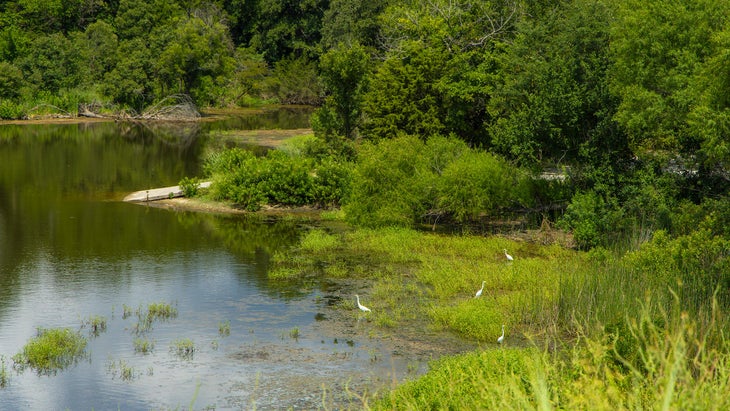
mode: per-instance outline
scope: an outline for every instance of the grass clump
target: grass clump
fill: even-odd
[[[134,312],[139,320],[134,327],[134,331],[138,334],[144,333],[152,329],[154,322],[160,320],[165,321],[177,317],[178,313],[177,308],[169,303],[159,302],[161,303],[151,303],[146,307],[141,306]],[[128,308],[125,304],[124,308],[125,318],[127,317]]]
[[[116,378],[117,376],[124,381],[130,381],[134,379],[137,375],[133,367],[123,360],[119,360],[118,362],[110,361],[107,367],[109,371]]]
[[[5,357],[2,355],[0,355],[0,388],[5,388],[8,384],[9,380],[8,371],[6,364]]]
[[[154,341],[144,338],[135,338],[133,342],[134,348],[135,353],[147,354],[152,352],[155,344]]]
[[[66,328],[59,328],[49,329],[39,328],[36,336],[32,338],[23,348],[24,349],[13,357],[14,363],[22,368],[28,366],[34,369],[41,374],[51,374],[75,364],[85,353],[87,342],[86,338],[76,332]]]
[[[219,322],[218,326],[218,330],[219,336],[223,337],[230,336],[231,329],[230,326],[230,321],[227,321],[223,322]]]
[[[89,317],[85,322],[84,320],[83,326],[88,326],[90,335],[95,337],[99,336],[102,332],[106,331],[107,325],[107,321],[105,317],[96,315]]]
[[[196,349],[194,342],[188,338],[181,338],[172,342],[170,348],[172,352],[181,358],[188,359],[192,359],[193,356]]]

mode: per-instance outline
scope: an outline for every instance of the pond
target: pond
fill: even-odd
[[[171,127],[109,122],[0,126],[0,372],[4,371],[8,380],[0,390],[0,409],[88,410],[211,409],[297,409],[358,407],[356,395],[386,387],[423,372],[430,351],[404,348],[417,342],[396,342],[372,337],[375,325],[357,312],[340,309],[342,300],[364,290],[357,283],[281,283],[267,280],[268,260],[274,251],[295,244],[302,232],[317,223],[308,220],[174,211],[118,201],[130,192],[146,188],[174,185],[184,176],[198,175],[211,130],[229,127],[269,127],[282,113],[261,114],[249,118]],[[70,328],[89,338],[85,357],[67,368],[54,373],[15,369],[12,359],[41,328]],[[147,329],[139,330],[140,312],[155,303],[169,304],[177,310],[172,318],[156,321]],[[307,113],[285,115],[287,128],[307,127]],[[106,320],[107,327],[95,336],[85,323],[95,316]],[[192,354],[183,356],[174,348],[180,340],[194,343]]]

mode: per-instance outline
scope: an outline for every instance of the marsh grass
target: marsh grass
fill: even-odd
[[[102,332],[106,331],[107,326],[107,322],[106,318],[102,316],[95,315],[90,317],[82,323],[82,327],[89,327],[89,333],[91,336],[98,337]]]
[[[37,335],[29,340],[20,352],[13,357],[14,364],[22,370],[26,367],[30,367],[40,374],[53,374],[78,362],[86,354],[87,339],[77,332],[67,328],[56,328],[50,329],[38,328]]]
[[[730,409],[729,348],[726,329],[730,329],[727,308],[730,302],[729,274],[728,242],[703,232],[673,239],[658,233],[651,241],[628,253],[597,249],[585,254],[556,246],[512,240],[503,237],[451,236],[394,228],[328,234],[320,232],[302,240],[309,245],[280,254],[280,263],[295,259],[301,272],[365,280],[370,284],[368,305],[373,311],[370,319],[379,327],[392,328],[427,318],[433,326],[460,334],[471,341],[483,342],[485,350],[442,359],[432,364],[430,373],[376,399],[375,409],[608,409]],[[501,324],[507,325],[510,344],[496,348]],[[342,302],[342,308],[356,310],[354,300]],[[481,298],[474,297],[483,280],[486,284]],[[503,248],[515,257],[513,262],[505,261]]]
[[[231,330],[230,325],[230,321],[226,320],[228,321],[223,322],[219,322],[218,327],[218,333],[220,337],[225,337],[230,336]]]
[[[9,376],[7,367],[5,357],[4,355],[0,355],[0,388],[5,388],[8,384],[9,380]]]
[[[142,334],[151,330],[155,321],[167,321],[177,317],[178,311],[174,305],[170,303],[158,302],[160,303],[149,303],[146,307],[140,306],[133,312],[137,317],[138,321],[133,327],[133,331],[137,334]],[[125,304],[124,309],[124,318],[131,316],[131,311]]]
[[[124,360],[120,359],[119,361],[112,361],[110,360],[107,364],[107,370],[112,374],[113,378],[119,378],[124,381],[131,381],[135,379],[138,375],[135,370],[129,363]]]
[[[133,343],[135,353],[147,354],[151,353],[154,349],[155,344],[154,340],[150,340],[146,338],[142,338],[136,337],[138,338],[134,338]]]
[[[677,315],[665,313],[658,318],[644,306],[637,320],[627,322],[626,335],[607,333],[591,336],[580,331],[574,341],[558,341],[545,345],[559,348],[509,348],[479,351],[441,359],[431,363],[429,372],[419,379],[404,384],[374,401],[372,409],[580,409],[604,410],[627,409],[689,409],[720,410],[730,408],[730,372],[728,368],[730,357],[727,352],[711,348],[697,332],[697,325],[686,313]],[[620,346],[623,339],[632,339],[630,352]]]
[[[180,358],[185,359],[192,359],[196,348],[195,343],[191,339],[187,338],[181,338],[175,340],[171,343],[170,350],[176,355]]]

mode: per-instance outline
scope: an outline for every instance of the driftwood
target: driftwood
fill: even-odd
[[[173,120],[177,121],[186,120],[194,120],[199,119],[201,115],[191,98],[187,95],[173,95],[165,98],[153,106],[145,110],[137,119],[140,120]]]
[[[87,104],[81,103],[78,106],[78,116],[90,118],[102,118],[126,121],[145,121],[149,120],[170,121],[185,121],[196,120],[203,117],[192,100],[188,95],[173,95],[165,98],[156,104],[150,107],[140,114],[121,111],[111,115],[105,115],[101,113],[102,105],[96,102]]]

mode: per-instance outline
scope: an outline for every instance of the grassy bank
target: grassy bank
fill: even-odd
[[[305,277],[358,278],[371,285],[363,298],[372,310],[371,319],[384,330],[393,330],[423,321],[431,328],[455,333],[482,346],[478,351],[435,361],[429,373],[390,392],[362,400],[367,409],[492,409],[498,406],[513,409],[537,408],[598,409],[645,408],[680,409],[721,409],[728,406],[728,345],[724,331],[728,325],[721,296],[701,285],[681,280],[689,274],[702,275],[693,259],[708,253],[684,253],[682,257],[671,254],[678,244],[661,236],[636,251],[620,256],[601,249],[587,254],[552,245],[497,236],[485,237],[472,235],[450,236],[404,229],[386,229],[333,232],[315,228],[303,237],[299,247],[274,256],[275,269],[270,272],[272,279],[288,280]],[[717,240],[694,235],[694,247]],[[507,326],[505,344],[497,345],[502,323]],[[346,301],[341,308],[354,309],[354,303]],[[701,262],[706,272],[713,272],[713,266]],[[483,295],[474,297],[484,280]],[[515,261],[505,259],[505,248]],[[536,233],[530,240],[535,240],[546,233]],[[675,261],[675,268],[664,261]],[[679,246],[689,240],[679,239]]]

